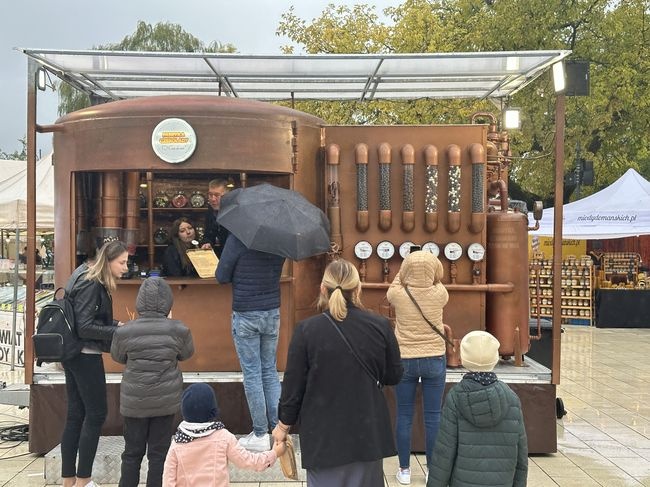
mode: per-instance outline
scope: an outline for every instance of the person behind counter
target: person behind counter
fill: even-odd
[[[443,276],[443,266],[437,257],[426,251],[416,251],[410,253],[403,261],[399,271],[387,292],[387,299],[395,309],[395,334],[399,343],[404,373],[400,382],[395,389],[397,409],[396,420],[396,432],[399,466],[396,476],[400,484],[409,485],[411,478],[410,463],[412,427],[417,387],[421,382],[425,432],[426,460],[429,469],[433,461],[432,454],[440,423],[440,417],[446,378],[446,364],[443,319],[443,308],[448,301],[448,293],[441,280]],[[425,320],[424,315],[430,321],[431,325]],[[435,325],[436,332],[430,327]]]
[[[279,422],[273,432],[275,442],[285,441],[289,429],[300,417],[300,440],[303,468],[307,469],[307,484],[311,487],[331,486],[344,487],[374,487],[384,485],[382,459],[396,454],[388,406],[380,385],[395,385],[403,375],[398,343],[387,319],[377,314],[362,309],[359,295],[361,290],[358,272],[350,262],[339,258],[327,266],[320,287],[319,308],[329,310],[298,323],[290,343],[279,408]]]
[[[171,238],[172,242],[165,251],[163,259],[163,272],[165,276],[172,277],[195,277],[198,275],[187,255],[187,250],[193,248],[192,242],[196,237],[196,233],[194,227],[186,217],[181,217],[174,221],[172,225]]]
[[[173,305],[172,290],[165,280],[157,277],[149,277],[142,282],[136,299],[137,319],[118,329],[114,335],[111,348],[111,354],[114,360],[126,366],[120,387],[120,412],[123,416],[125,448],[122,454],[121,473],[119,487],[138,487],[142,458],[147,452],[148,462],[147,487],[158,487],[162,485],[163,467],[170,444],[175,413],[180,409],[183,384],[183,377],[177,362],[189,359],[194,352],[192,334],[182,321],[167,318]]]
[[[111,294],[116,288],[116,280],[128,271],[128,253],[126,243],[111,240],[100,249],[94,263],[81,265],[72,274],[66,287],[73,301],[77,333],[84,346],[79,355],[62,363],[65,373],[67,404],[67,415],[61,442],[61,455],[63,487],[96,487],[95,483],[91,480],[92,470],[102,426],[107,416],[106,378],[101,353],[110,351],[113,334],[122,323],[113,320],[113,314]]]
[[[218,213],[220,208],[221,199],[229,190],[226,179],[214,179],[209,182],[208,193],[208,202],[209,206],[205,222],[205,233],[201,248],[206,249],[212,247],[218,257],[220,258],[229,234],[228,230],[217,222]]]

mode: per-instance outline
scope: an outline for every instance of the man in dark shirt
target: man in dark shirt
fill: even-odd
[[[226,179],[214,179],[209,182],[208,195],[208,200],[209,208],[206,215],[205,226],[205,232],[201,248],[206,249],[212,247],[218,257],[220,257],[227,238],[229,234],[228,230],[217,222],[217,218],[222,196],[226,194],[229,190]]]

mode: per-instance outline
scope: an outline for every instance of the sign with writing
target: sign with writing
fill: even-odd
[[[15,339],[15,361],[14,365],[18,367],[24,367],[24,313],[21,312],[17,314],[16,329],[15,335],[12,334],[13,312],[0,311],[0,363],[5,364],[11,364],[12,352],[11,352],[13,340]]]
[[[553,238],[533,235],[529,235],[529,257],[532,258],[533,254],[540,253],[544,255],[544,257],[550,259],[553,255]],[[562,239],[562,259],[565,259],[569,256],[575,256],[577,257],[586,254],[586,240],[570,239]]]
[[[152,134],[152,147],[157,156],[167,163],[179,163],[187,160],[193,153],[196,147],[196,135],[189,123],[182,119],[176,118],[170,118],[162,121],[156,126]]]

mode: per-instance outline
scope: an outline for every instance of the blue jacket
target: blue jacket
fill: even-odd
[[[285,258],[277,255],[248,249],[238,238],[231,234],[228,238],[215,273],[216,278],[219,283],[232,283],[233,302],[232,309],[239,312],[250,311],[263,311],[280,308],[280,277]]]

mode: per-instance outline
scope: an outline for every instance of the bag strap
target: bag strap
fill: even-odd
[[[322,314],[326,317],[336,330],[348,347],[350,351],[362,367],[366,373],[370,376],[379,390],[383,389],[383,385],[384,386],[378,378],[376,378],[368,366],[360,357],[351,345],[349,341],[342,332],[339,327],[328,313],[323,312]]]
[[[424,319],[429,325],[432,329],[435,332],[449,345],[454,348],[453,342],[442,333],[438,329],[424,314],[420,306],[414,298],[411,293],[407,286],[405,284],[404,288],[406,293],[415,305],[418,310]]]

